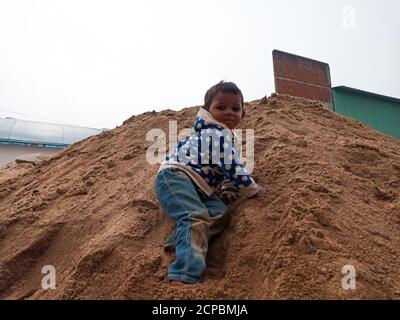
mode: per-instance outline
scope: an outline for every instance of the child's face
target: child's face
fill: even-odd
[[[238,126],[245,113],[241,102],[241,95],[237,94],[218,92],[212,100],[211,104],[208,111],[216,120],[225,124],[232,130]]]

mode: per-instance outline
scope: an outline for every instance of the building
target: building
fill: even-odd
[[[389,97],[344,86],[338,86],[332,88],[335,112],[345,116],[351,117],[376,130],[391,136],[398,138],[400,138],[400,99]]]
[[[396,138],[400,138],[400,99],[385,96],[344,86],[331,87],[331,80],[329,64],[319,61],[277,50],[273,50],[273,58],[275,89],[276,93],[280,93],[319,101],[324,108],[355,119],[368,126],[376,130]]]
[[[275,88],[276,93],[280,93],[309,99],[318,100],[322,105],[326,109],[333,111],[333,104],[331,88],[331,80],[329,64],[316,60],[277,50],[273,50],[273,61]]]
[[[93,135],[101,133],[105,129],[97,129],[68,125],[64,125],[42,122],[22,120],[11,118],[0,118],[0,166],[14,160],[18,157],[22,155],[38,153],[45,154],[53,154],[61,149],[65,148],[74,143]]]

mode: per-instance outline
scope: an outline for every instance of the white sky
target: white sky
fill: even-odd
[[[159,0],[128,1],[116,0],[51,0],[47,1],[21,0],[0,0],[0,117],[10,116],[22,119],[51,119],[66,123],[101,128],[113,128],[132,115],[152,110],[175,109],[202,104],[205,91],[221,79],[236,82],[243,92],[247,102],[274,93],[272,59],[272,50],[277,49],[323,61],[330,64],[333,85],[344,85],[400,98],[400,1],[396,0],[270,0]],[[354,15],[345,8],[350,5],[355,7]],[[40,118],[28,117],[26,113]]]

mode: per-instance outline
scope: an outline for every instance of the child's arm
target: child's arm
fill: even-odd
[[[222,194],[225,190],[230,193],[237,191],[240,197],[249,198],[260,192],[260,188],[253,178],[248,172],[241,160],[239,151],[235,147],[233,136],[228,130],[222,130],[223,135],[220,140],[220,160],[222,173],[224,174],[224,181],[222,187]],[[231,161],[224,161],[227,159]]]

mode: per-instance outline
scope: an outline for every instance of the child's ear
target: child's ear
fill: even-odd
[[[241,119],[243,119],[244,118],[246,113],[245,114],[245,110],[243,110],[242,113]]]

